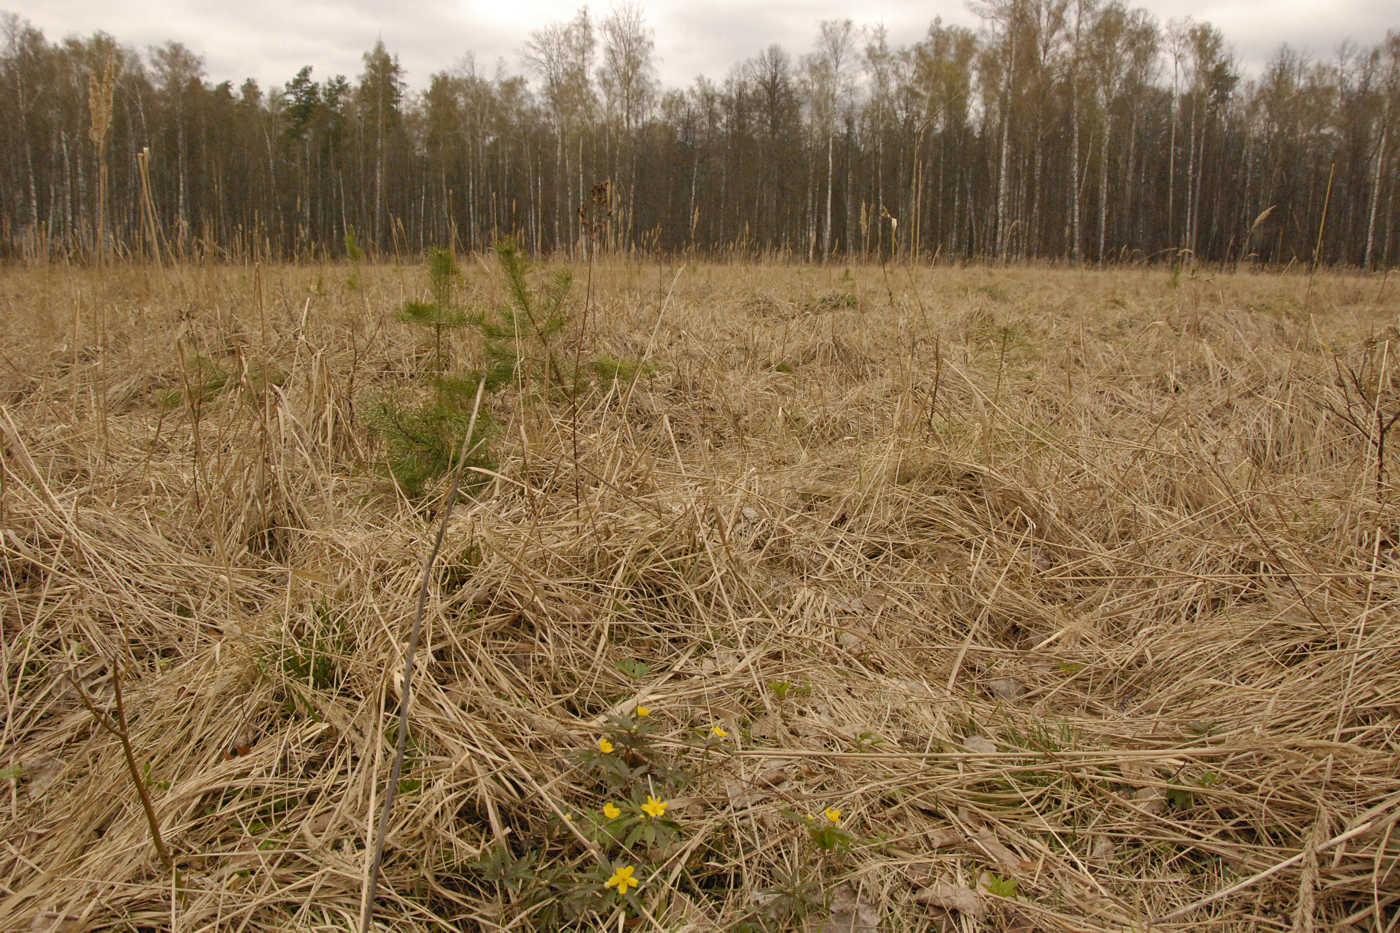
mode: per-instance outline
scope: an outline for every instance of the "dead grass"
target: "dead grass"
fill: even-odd
[[[501,844],[584,878],[590,858],[558,818],[598,810],[605,798],[581,762],[615,712],[650,705],[665,753],[687,761],[695,731],[719,724],[730,736],[671,804],[682,836],[637,866],[638,929],[989,930],[1393,930],[1400,904],[1400,578],[1395,490],[1375,487],[1374,447],[1342,420],[1333,354],[1354,360],[1368,337],[1394,337],[1399,309],[1372,278],[1319,277],[1305,309],[1303,278],[1074,272],[1048,269],[881,270],[620,266],[597,269],[589,351],[659,364],[657,374],[597,390],[581,404],[577,487],[569,411],[496,395],[498,476],[451,519],[420,650],[405,779],[391,825],[378,910],[381,929],[537,929],[553,895],[536,884],[511,893],[484,879],[475,862]],[[358,925],[369,838],[392,752],[402,660],[432,520],[386,487],[363,415],[377,394],[411,386],[426,348],[392,313],[423,281],[420,268],[366,267],[352,292],[346,268],[186,269],[8,271],[0,278],[3,595],[0,929],[346,929]],[[161,869],[117,742],[97,727],[64,675],[110,704],[110,656],[120,657],[130,737],[179,872],[179,890]],[[819,851],[798,818],[839,807],[850,851]],[[200,405],[198,445],[186,389],[195,352],[229,375]],[[778,909],[792,876],[816,883],[804,920]],[[466,276],[476,300],[497,300],[500,285],[484,262]],[[621,927],[608,910],[582,925]]]

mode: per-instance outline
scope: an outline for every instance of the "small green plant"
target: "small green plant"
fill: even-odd
[[[1188,809],[1196,805],[1196,794],[1193,789],[1209,789],[1222,781],[1221,777],[1213,772],[1205,771],[1193,777],[1189,776],[1185,777],[1181,783],[1169,785],[1166,791],[1166,797],[1172,808],[1178,810]]]
[[[641,660],[630,658],[622,658],[615,662],[615,667],[626,676],[633,679],[639,679],[646,676],[651,671],[651,666]]]
[[[808,918],[820,912],[825,900],[825,892],[823,884],[800,869],[795,868],[782,872],[776,884],[758,893],[763,904],[761,916],[753,921],[745,921],[733,929],[747,933],[773,933],[804,928]]]
[[[278,685],[285,707],[292,712],[299,711],[309,716],[315,717],[317,706],[313,700],[314,693],[339,691],[344,681],[343,659],[349,655],[353,646],[346,613],[334,611],[328,603],[322,602],[314,607],[311,618],[296,623],[286,622],[278,640],[264,648],[260,654],[259,667],[264,675],[272,677]]]
[[[990,284],[977,287],[975,291],[980,294],[997,303],[1006,303],[1010,301],[1010,297],[1005,288],[1000,285],[994,284]]]
[[[1005,726],[1000,733],[1006,743],[1029,751],[1053,754],[1076,748],[1078,739],[1072,726],[1064,722],[1056,723],[1045,721],[1038,721],[1029,723],[1024,729],[1011,725]]]
[[[423,404],[412,406],[392,397],[382,399],[372,412],[373,424],[386,446],[386,463],[391,476],[410,498],[422,498],[431,482],[449,473],[471,423],[476,383],[467,378],[438,375],[430,381],[431,398]],[[493,428],[489,418],[479,412],[468,451],[465,467],[491,469],[494,462],[486,442]],[[479,486],[485,479],[478,473],[469,473],[462,479],[467,489]]]
[[[564,929],[580,923],[591,929],[601,928],[599,921],[618,911],[638,916],[644,912],[638,894],[647,885],[647,865],[660,865],[674,850],[685,828],[670,813],[673,798],[692,780],[691,772],[673,745],[661,743],[661,728],[649,707],[639,704],[630,712],[610,716],[604,728],[577,757],[594,782],[590,801],[581,811],[551,818],[548,831],[523,846],[495,846],[469,867],[482,880],[494,885],[503,910],[507,904],[511,913],[531,912],[532,928]],[[712,744],[692,743],[706,757],[712,750]]]
[[[863,731],[857,735],[853,744],[854,751],[859,752],[868,752],[873,751],[885,743],[885,739],[877,733],[868,731]]]
[[[995,873],[987,872],[983,879],[983,887],[992,895],[1005,898],[1015,898],[1018,893],[1018,881],[1014,878],[1003,877]]]
[[[242,385],[246,392],[246,397],[253,400],[261,399],[270,387],[282,387],[288,378],[287,373],[274,366],[265,366],[255,363],[249,363],[244,371]]]
[[[453,255],[447,250],[435,248],[429,252],[429,281],[432,300],[428,302],[408,301],[397,312],[401,319],[433,330],[433,350],[427,379],[430,398],[415,405],[390,395],[380,400],[371,412],[372,423],[384,443],[386,465],[393,480],[410,498],[422,498],[431,482],[450,472],[472,420],[480,374],[471,372],[453,375],[445,373],[447,360],[442,341],[444,330],[470,325],[474,320],[453,299],[459,275]],[[485,442],[494,427],[485,412],[478,412],[465,466],[491,469],[495,463]],[[469,472],[464,479],[469,488],[482,484],[481,473]]]
[[[566,385],[565,371],[557,352],[556,344],[569,321],[564,307],[573,281],[570,272],[560,271],[544,289],[532,290],[526,278],[529,267],[512,238],[505,238],[495,246],[498,260],[505,277],[508,303],[496,307],[494,315],[477,315],[470,322],[481,333],[486,366],[483,372],[489,391],[518,378],[522,384],[538,383],[554,390]]]
[[[789,697],[800,698],[811,696],[811,683],[804,678],[800,683],[775,679],[768,682],[769,689],[780,702],[785,700]]]
[[[347,288],[353,291],[360,289],[362,285],[359,266],[363,259],[363,252],[358,244],[356,236],[353,230],[348,230],[344,236],[344,244],[347,258],[357,266],[347,278]]]
[[[452,592],[467,584],[483,561],[483,556],[480,545],[473,543],[458,554],[456,558],[444,560],[441,584],[444,592]]]
[[[432,302],[408,301],[399,309],[399,316],[402,320],[421,326],[433,328],[434,346],[431,367],[432,372],[440,374],[445,370],[446,362],[443,353],[442,339],[444,330],[461,327],[469,323],[468,315],[454,302],[455,286],[460,276],[454,257],[449,250],[433,247],[428,256],[430,288],[432,295]]]
[[[374,424],[385,445],[388,470],[397,484],[412,498],[422,498],[430,483],[450,471],[471,422],[478,385],[493,393],[512,383],[522,388],[543,386],[548,394],[570,388],[556,347],[569,323],[565,308],[572,279],[566,271],[557,274],[549,285],[536,291],[527,280],[528,266],[512,239],[506,238],[496,248],[509,300],[492,311],[469,313],[456,304],[453,295],[458,275],[452,255],[436,248],[428,256],[432,302],[407,302],[398,313],[403,320],[434,328],[434,347],[429,399],[414,406],[392,396],[381,400],[374,411]],[[444,329],[468,326],[480,333],[483,367],[448,375],[442,339]],[[467,447],[469,472],[464,480],[470,487],[485,481],[479,471],[494,468],[494,461],[486,442],[494,427],[485,410],[478,412],[475,431]]]
[[[828,885],[833,877],[842,874],[844,861],[856,839],[845,827],[843,813],[838,807],[830,806],[815,814],[801,814],[792,810],[781,810],[782,816],[805,836],[809,848],[804,859],[792,864],[780,877],[777,884],[761,892],[760,897],[764,905],[761,915],[744,928],[755,931],[804,929],[806,918],[815,913],[826,912],[830,905]]]
[[[228,387],[232,374],[212,359],[194,352],[186,357],[181,375],[183,388],[163,392],[159,397],[162,407],[169,409],[185,403],[194,409],[213,398]]]
[[[597,379],[602,383],[630,383],[640,375],[649,377],[658,372],[660,367],[653,363],[617,359],[605,354],[594,357],[591,367]]]
[[[629,710],[609,714],[574,755],[582,778],[575,806],[548,812],[531,833],[523,826],[468,867],[476,882],[494,888],[501,916],[530,916],[532,929],[599,929],[629,926],[629,922],[665,906],[673,890],[691,897],[709,892],[731,890],[736,878],[725,854],[736,830],[725,821],[702,820],[698,826],[675,812],[682,804],[694,808],[701,800],[685,798],[699,775],[723,768],[735,757],[734,741],[725,727],[714,722],[680,727],[642,703]],[[757,908],[726,928],[768,931],[790,930],[830,909],[830,883],[846,875],[855,839],[839,806],[831,804],[811,813],[781,810],[802,855],[752,899]]]
[[[842,811],[834,807],[826,807],[819,816],[807,816],[805,823],[810,842],[821,852],[847,852],[854,841],[854,837],[844,828],[842,821]]]
[[[857,308],[859,303],[856,295],[849,291],[832,291],[807,301],[804,305],[804,310],[810,313],[829,313],[835,311]]]
[[[1189,788],[1177,785],[1167,787],[1166,796],[1172,809],[1177,810],[1191,809],[1195,802],[1195,796]]]
[[[647,800],[673,797],[693,776],[680,759],[664,751],[657,741],[657,723],[648,707],[640,704],[632,713],[611,716],[603,733],[592,746],[581,754],[583,765],[592,772],[605,796],[618,804],[629,800],[639,813],[645,808]],[[658,821],[664,816],[664,803],[659,811],[650,815]],[[699,747],[709,750],[708,740],[701,742]]]

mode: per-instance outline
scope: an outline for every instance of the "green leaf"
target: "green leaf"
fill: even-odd
[[[634,679],[638,679],[647,675],[651,670],[651,666],[641,660],[628,658],[624,658],[615,662],[615,666],[623,674]]]
[[[1005,878],[989,871],[984,878],[984,887],[990,893],[999,897],[1013,898],[1017,896],[1018,888],[1018,881],[1014,878]]]

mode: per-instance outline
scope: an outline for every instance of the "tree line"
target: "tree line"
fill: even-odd
[[[376,255],[417,255],[433,244],[476,251],[509,234],[535,254],[587,255],[589,250],[689,252],[707,256],[768,256],[813,261],[860,258],[1126,261],[1159,258],[1389,267],[1397,262],[1396,151],[1400,126],[1400,30],[1373,44],[1346,42],[1326,59],[1311,60],[1283,45],[1256,76],[1245,76],[1222,33],[1208,22],[1159,20],[1118,0],[981,0],[977,31],[935,19],[919,42],[892,46],[885,31],[840,20],[819,23],[812,47],[799,55],[770,44],[717,79],[700,76],[686,89],[664,89],[657,80],[654,37],[638,6],[621,5],[596,22],[587,10],[531,33],[521,55],[523,74],[477,69],[470,56],[414,92],[394,54],[377,42],[353,80],[303,67],[280,88],[208,79],[200,55],[174,41],[137,53],[105,33],[53,42],[16,14],[0,16],[0,124],[14,129],[0,138],[0,254],[10,258],[313,259],[364,250]]]

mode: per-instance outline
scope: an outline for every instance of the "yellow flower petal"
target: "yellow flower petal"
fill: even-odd
[[[621,810],[611,802],[607,802],[603,808],[604,815],[609,819],[615,819],[621,815]]]
[[[634,866],[624,866],[617,868],[605,884],[605,888],[616,888],[619,895],[625,895],[630,887],[638,887],[639,883],[634,876],[635,870]]]
[[[606,738],[601,738],[598,743],[598,747],[603,754],[611,754],[614,750],[614,745]]]
[[[648,795],[647,801],[642,805],[641,809],[649,816],[653,818],[660,818],[665,814],[668,803],[660,800],[653,795]]]
[[[724,729],[721,726],[715,725],[710,730],[713,735],[722,739],[728,737],[729,733]]]
[[[842,811],[837,808],[829,807],[825,809],[825,815],[828,820],[833,823],[839,823],[841,819]]]
[[[638,705],[635,710],[636,714],[639,718],[645,718],[651,714],[651,709],[643,705]]]

